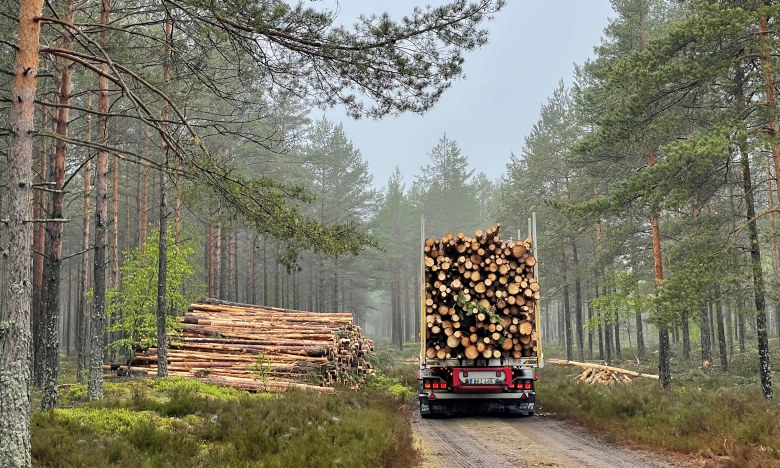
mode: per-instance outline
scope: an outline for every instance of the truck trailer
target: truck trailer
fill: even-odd
[[[423,418],[467,414],[533,415],[535,411],[536,368],[543,366],[539,325],[539,286],[533,237],[534,223],[529,220],[529,237],[524,240],[501,240],[498,225],[485,231],[477,230],[474,237],[449,233],[439,238],[423,238],[421,256],[421,291],[419,372],[418,377],[420,413]]]

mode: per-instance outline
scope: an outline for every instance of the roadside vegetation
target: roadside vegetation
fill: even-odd
[[[383,374],[381,369],[360,392],[341,387],[331,394],[293,390],[283,394],[253,393],[175,378],[114,380],[104,382],[104,400],[88,402],[86,385],[65,385],[60,388],[60,408],[33,414],[31,418],[32,463],[38,467],[156,467],[180,466],[197,467],[288,467],[292,466],[387,467],[410,467],[418,464],[418,452],[414,450],[411,426],[411,390],[396,378]],[[64,367],[63,383],[75,376],[75,371]]]
[[[704,371],[690,362],[672,359],[674,371],[671,390],[663,390],[656,379],[634,378],[632,383],[606,385],[577,383],[574,378],[584,370],[578,367],[549,364],[538,372],[537,399],[539,414],[572,421],[617,443],[686,454],[713,460],[717,467],[780,467],[780,405],[775,401],[767,401],[763,398],[757,366],[759,352],[754,348],[733,356],[728,375],[715,368]],[[646,360],[639,365],[629,362],[612,364],[618,367],[657,374],[657,362]],[[565,356],[565,351],[547,348],[545,352],[547,358]],[[777,346],[772,346],[772,362],[780,362]]]
[[[415,447],[411,421],[416,402],[417,345],[408,342],[400,353],[396,347],[379,346],[373,360],[379,371],[359,392],[341,387],[331,394],[297,391],[281,394],[253,393],[181,379],[135,379],[105,381],[103,400],[88,402],[85,385],[70,384],[76,372],[71,359],[65,357],[59,408],[31,415],[33,463],[39,467],[155,467],[178,466],[207,467],[285,467],[289,466],[402,467],[420,466],[421,458]],[[680,454],[711,460],[719,467],[780,467],[780,405],[762,398],[755,348],[733,356],[727,376],[714,367],[705,372],[693,363],[672,358],[674,373],[672,390],[663,390],[655,379],[635,378],[628,384],[586,384],[575,381],[583,368],[549,364],[538,371],[538,415],[571,421],[611,442],[669,454],[670,458]],[[657,363],[650,359],[639,362],[613,362],[614,366],[647,373],[656,373]],[[544,350],[547,358],[561,358],[566,352],[549,346]],[[780,353],[770,356],[778,363]]]

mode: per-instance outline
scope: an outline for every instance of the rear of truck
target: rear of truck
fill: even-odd
[[[535,368],[542,364],[539,328],[539,285],[536,281],[536,262],[530,237],[524,241],[502,241],[498,235],[499,227],[477,232],[474,237],[448,234],[441,238],[424,239],[422,251],[421,343],[418,380],[421,417],[492,413],[508,415],[532,415],[535,410]]]

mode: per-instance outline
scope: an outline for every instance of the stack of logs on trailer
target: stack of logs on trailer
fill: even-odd
[[[531,238],[521,241],[502,241],[498,234],[500,225],[484,231],[478,230],[473,238],[458,234],[448,234],[441,239],[427,238],[424,244],[424,257],[426,324],[426,354],[429,359],[519,358],[537,356],[539,334],[535,322],[535,304],[539,297],[539,284],[534,276],[535,259],[531,253]]]
[[[336,381],[357,388],[374,372],[365,356],[374,350],[371,340],[363,337],[360,327],[354,324],[351,313],[314,313],[208,300],[207,302],[193,304],[185,316],[179,318],[180,331],[169,334],[168,363],[168,375],[199,379],[217,384],[250,390],[279,391],[294,387],[330,391]],[[129,369],[135,374],[142,369],[149,374],[157,374],[157,349],[151,348],[144,351],[137,351]]]

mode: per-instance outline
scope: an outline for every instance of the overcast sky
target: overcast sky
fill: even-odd
[[[429,112],[422,116],[410,114],[378,120],[364,119],[356,121],[349,118],[339,109],[315,112],[311,115],[317,119],[323,115],[332,121],[343,124],[348,137],[361,152],[374,176],[374,184],[378,189],[385,186],[395,167],[399,166],[408,190],[414,178],[428,162],[431,150],[445,133],[449,139],[454,140],[468,158],[473,169],[495,179],[504,173],[511,153],[520,154],[525,137],[538,119],[539,111],[561,79],[570,85],[575,63],[580,64],[593,55],[593,48],[600,43],[603,30],[614,13],[609,0],[508,0],[508,5],[486,25],[490,32],[488,45],[467,55],[464,68],[467,79],[455,82]],[[411,11],[414,5],[441,4],[446,2],[430,0],[340,0],[340,20],[348,25],[361,13],[380,13],[386,11],[396,20]]]

